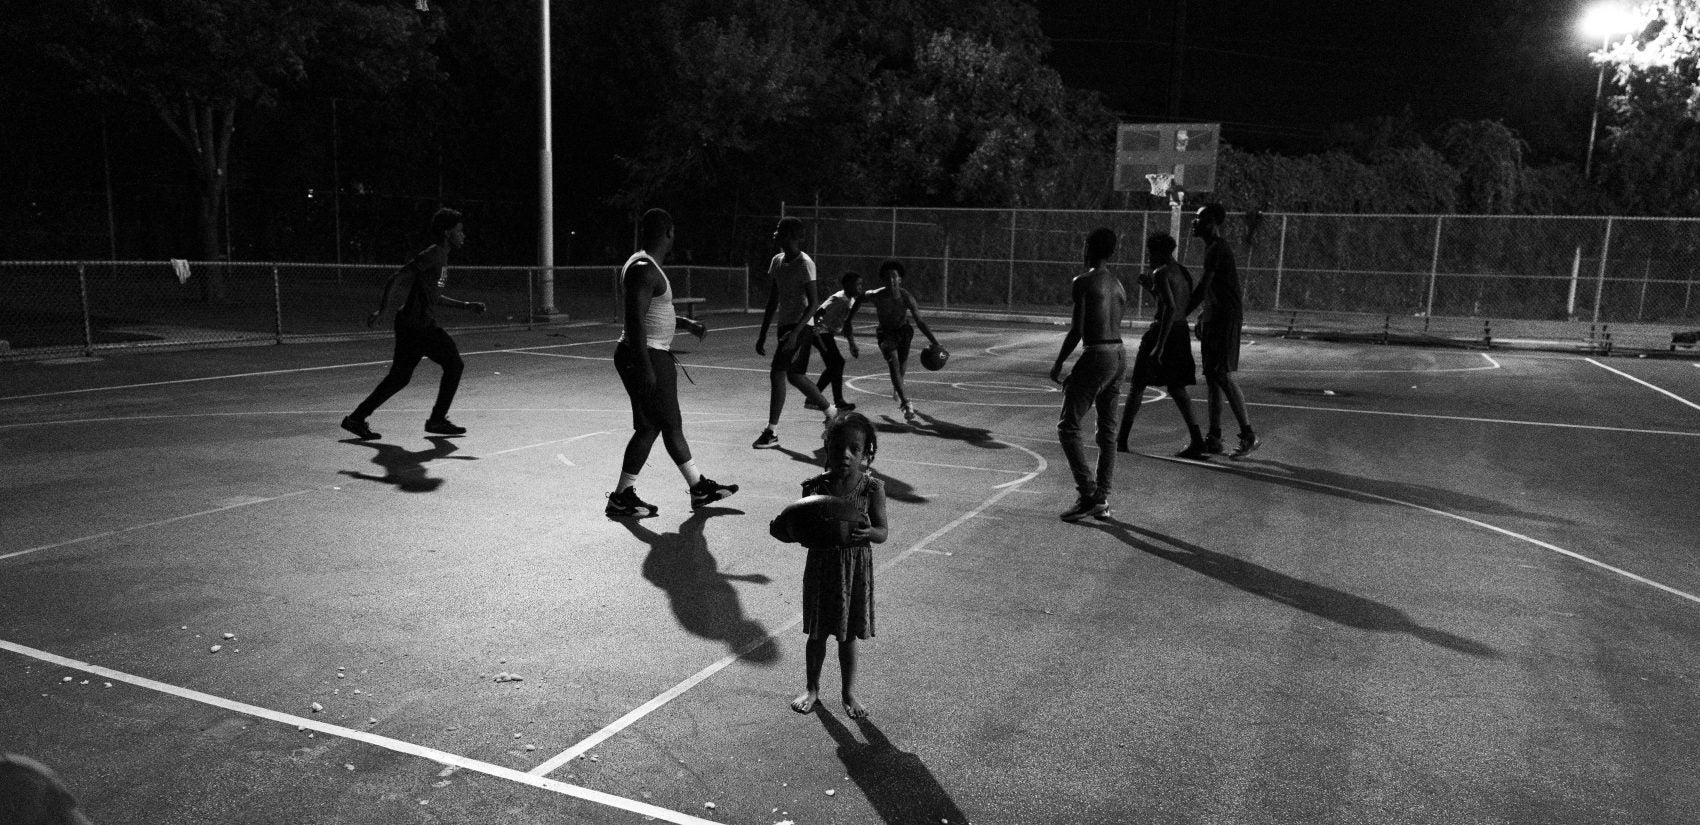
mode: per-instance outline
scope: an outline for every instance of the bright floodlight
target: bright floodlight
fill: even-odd
[[[1640,21],[1621,3],[1604,0],[1590,6],[1577,25],[1580,32],[1591,39],[1605,39],[1613,36],[1633,32],[1639,25]]]

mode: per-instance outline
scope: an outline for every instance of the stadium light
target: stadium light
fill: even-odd
[[[1609,48],[1611,37],[1627,34],[1639,27],[1640,22],[1632,12],[1619,2],[1612,0],[1603,0],[1591,6],[1578,21],[1577,28],[1586,38],[1600,40],[1602,50]],[[1592,112],[1590,132],[1584,170],[1584,178],[1591,180],[1591,170],[1597,136],[1600,105],[1602,101],[1606,69],[1606,64],[1602,62],[1599,69]]]

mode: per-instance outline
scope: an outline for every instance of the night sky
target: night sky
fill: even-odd
[[[1574,23],[1586,5],[1582,0],[1404,0],[1323,0],[1292,2],[1265,0],[1038,0],[1043,30],[1053,43],[1049,61],[1072,86],[1100,91],[1113,111],[1128,121],[1222,122],[1227,141],[1246,148],[1305,152],[1327,147],[1332,124],[1398,114],[1409,105],[1416,128],[1426,132],[1454,118],[1502,120],[1530,143],[1534,160],[1578,162],[1585,148],[1597,69],[1586,57],[1592,46],[1575,33]],[[1184,3],[1186,26],[1178,117],[1170,117],[1175,13]]]

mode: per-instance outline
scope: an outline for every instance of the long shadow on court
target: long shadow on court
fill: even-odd
[[[386,470],[382,476],[352,471],[338,471],[343,475],[358,479],[394,485],[400,490],[412,493],[433,492],[442,486],[444,479],[429,477],[424,465],[437,459],[478,460],[471,456],[452,456],[459,448],[452,437],[430,436],[426,438],[434,445],[428,450],[410,451],[399,446],[378,442],[346,439],[342,442],[371,448],[376,451],[371,461]]]
[[[886,499],[911,503],[926,503],[929,499],[916,493],[914,487],[906,482],[883,473],[876,467],[871,473],[885,483]],[[809,455],[784,447],[778,447],[778,451],[790,457],[795,461],[812,466],[816,472],[798,478],[797,482],[800,486],[802,481],[824,471],[819,449],[814,455]]]
[[[941,419],[924,412],[918,414],[926,426],[914,429],[915,433],[928,434],[947,439],[955,440],[990,449],[1007,449],[1007,445],[995,440],[990,429],[970,427]]]
[[[1231,585],[1248,593],[1302,610],[1313,615],[1344,626],[1374,632],[1400,632],[1454,651],[1481,658],[1500,659],[1500,651],[1486,644],[1418,624],[1401,610],[1363,597],[1292,577],[1251,562],[1207,549],[1161,533],[1127,524],[1111,517],[1089,522],[1093,526],[1120,539],[1131,547]]]
[[[867,742],[859,742],[851,731],[819,702],[814,712],[838,746],[837,753],[845,766],[847,774],[858,786],[887,825],[928,825],[968,823],[968,819],[917,755],[897,749],[874,723],[866,719],[855,720]]]
[[[771,640],[745,653],[746,648],[761,642],[769,635],[761,624],[745,616],[738,595],[730,583],[734,580],[766,585],[772,580],[764,574],[734,575],[719,572],[717,561],[709,550],[704,532],[707,519],[722,515],[742,515],[743,511],[725,507],[705,507],[695,511],[672,533],[659,533],[643,526],[636,519],[617,519],[619,523],[650,548],[641,567],[644,578],[667,593],[675,618],[685,630],[700,637],[724,642],[730,651],[758,664],[772,664],[778,660],[779,652]]]
[[[1547,524],[1574,525],[1572,520],[1526,512],[1492,499],[1415,483],[1382,480],[1333,471],[1298,466],[1277,461],[1246,458],[1239,462],[1220,462],[1218,466],[1243,478],[1314,492],[1319,492],[1356,502],[1383,505],[1390,504],[1383,499],[1394,499],[1438,510],[1471,512],[1482,515],[1514,517]],[[1285,475],[1279,476],[1268,474],[1272,470]],[[1267,472],[1245,472],[1248,468]]]

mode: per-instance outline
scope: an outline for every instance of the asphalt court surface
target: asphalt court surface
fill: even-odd
[[[1700,818],[1698,697],[1700,368],[1692,361],[1247,339],[1240,378],[1266,446],[1243,461],[1172,459],[1185,437],[1171,401],[1151,389],[1118,472],[1111,517],[1072,525],[1057,520],[1074,495],[1054,429],[1060,391],[1046,379],[1061,329],[940,320],[932,326],[953,353],[945,371],[908,373],[923,425],[903,424],[868,330],[846,391],[881,428],[876,469],[888,483],[892,540],[876,548],[878,637],[862,644],[858,694],[872,718],[850,721],[836,699],[837,663],[829,653],[820,712],[800,717],[785,704],[801,688],[800,551],[768,538],[766,524],[813,472],[820,423],[792,391],[775,452],[749,448],[766,417],[768,375],[747,316],[711,316],[707,341],[678,338],[687,435],[703,472],[741,492],[696,514],[659,444],[637,486],[659,517],[613,522],[602,516],[631,420],[610,360],[614,328],[596,325],[457,335],[468,368],[451,417],[472,431],[454,439],[421,432],[439,373],[429,361],[372,421],[379,442],[352,443],[336,423],[384,374],[387,339],[0,364],[0,746],[54,765],[96,822],[624,822],[863,823],[1690,822]]]

